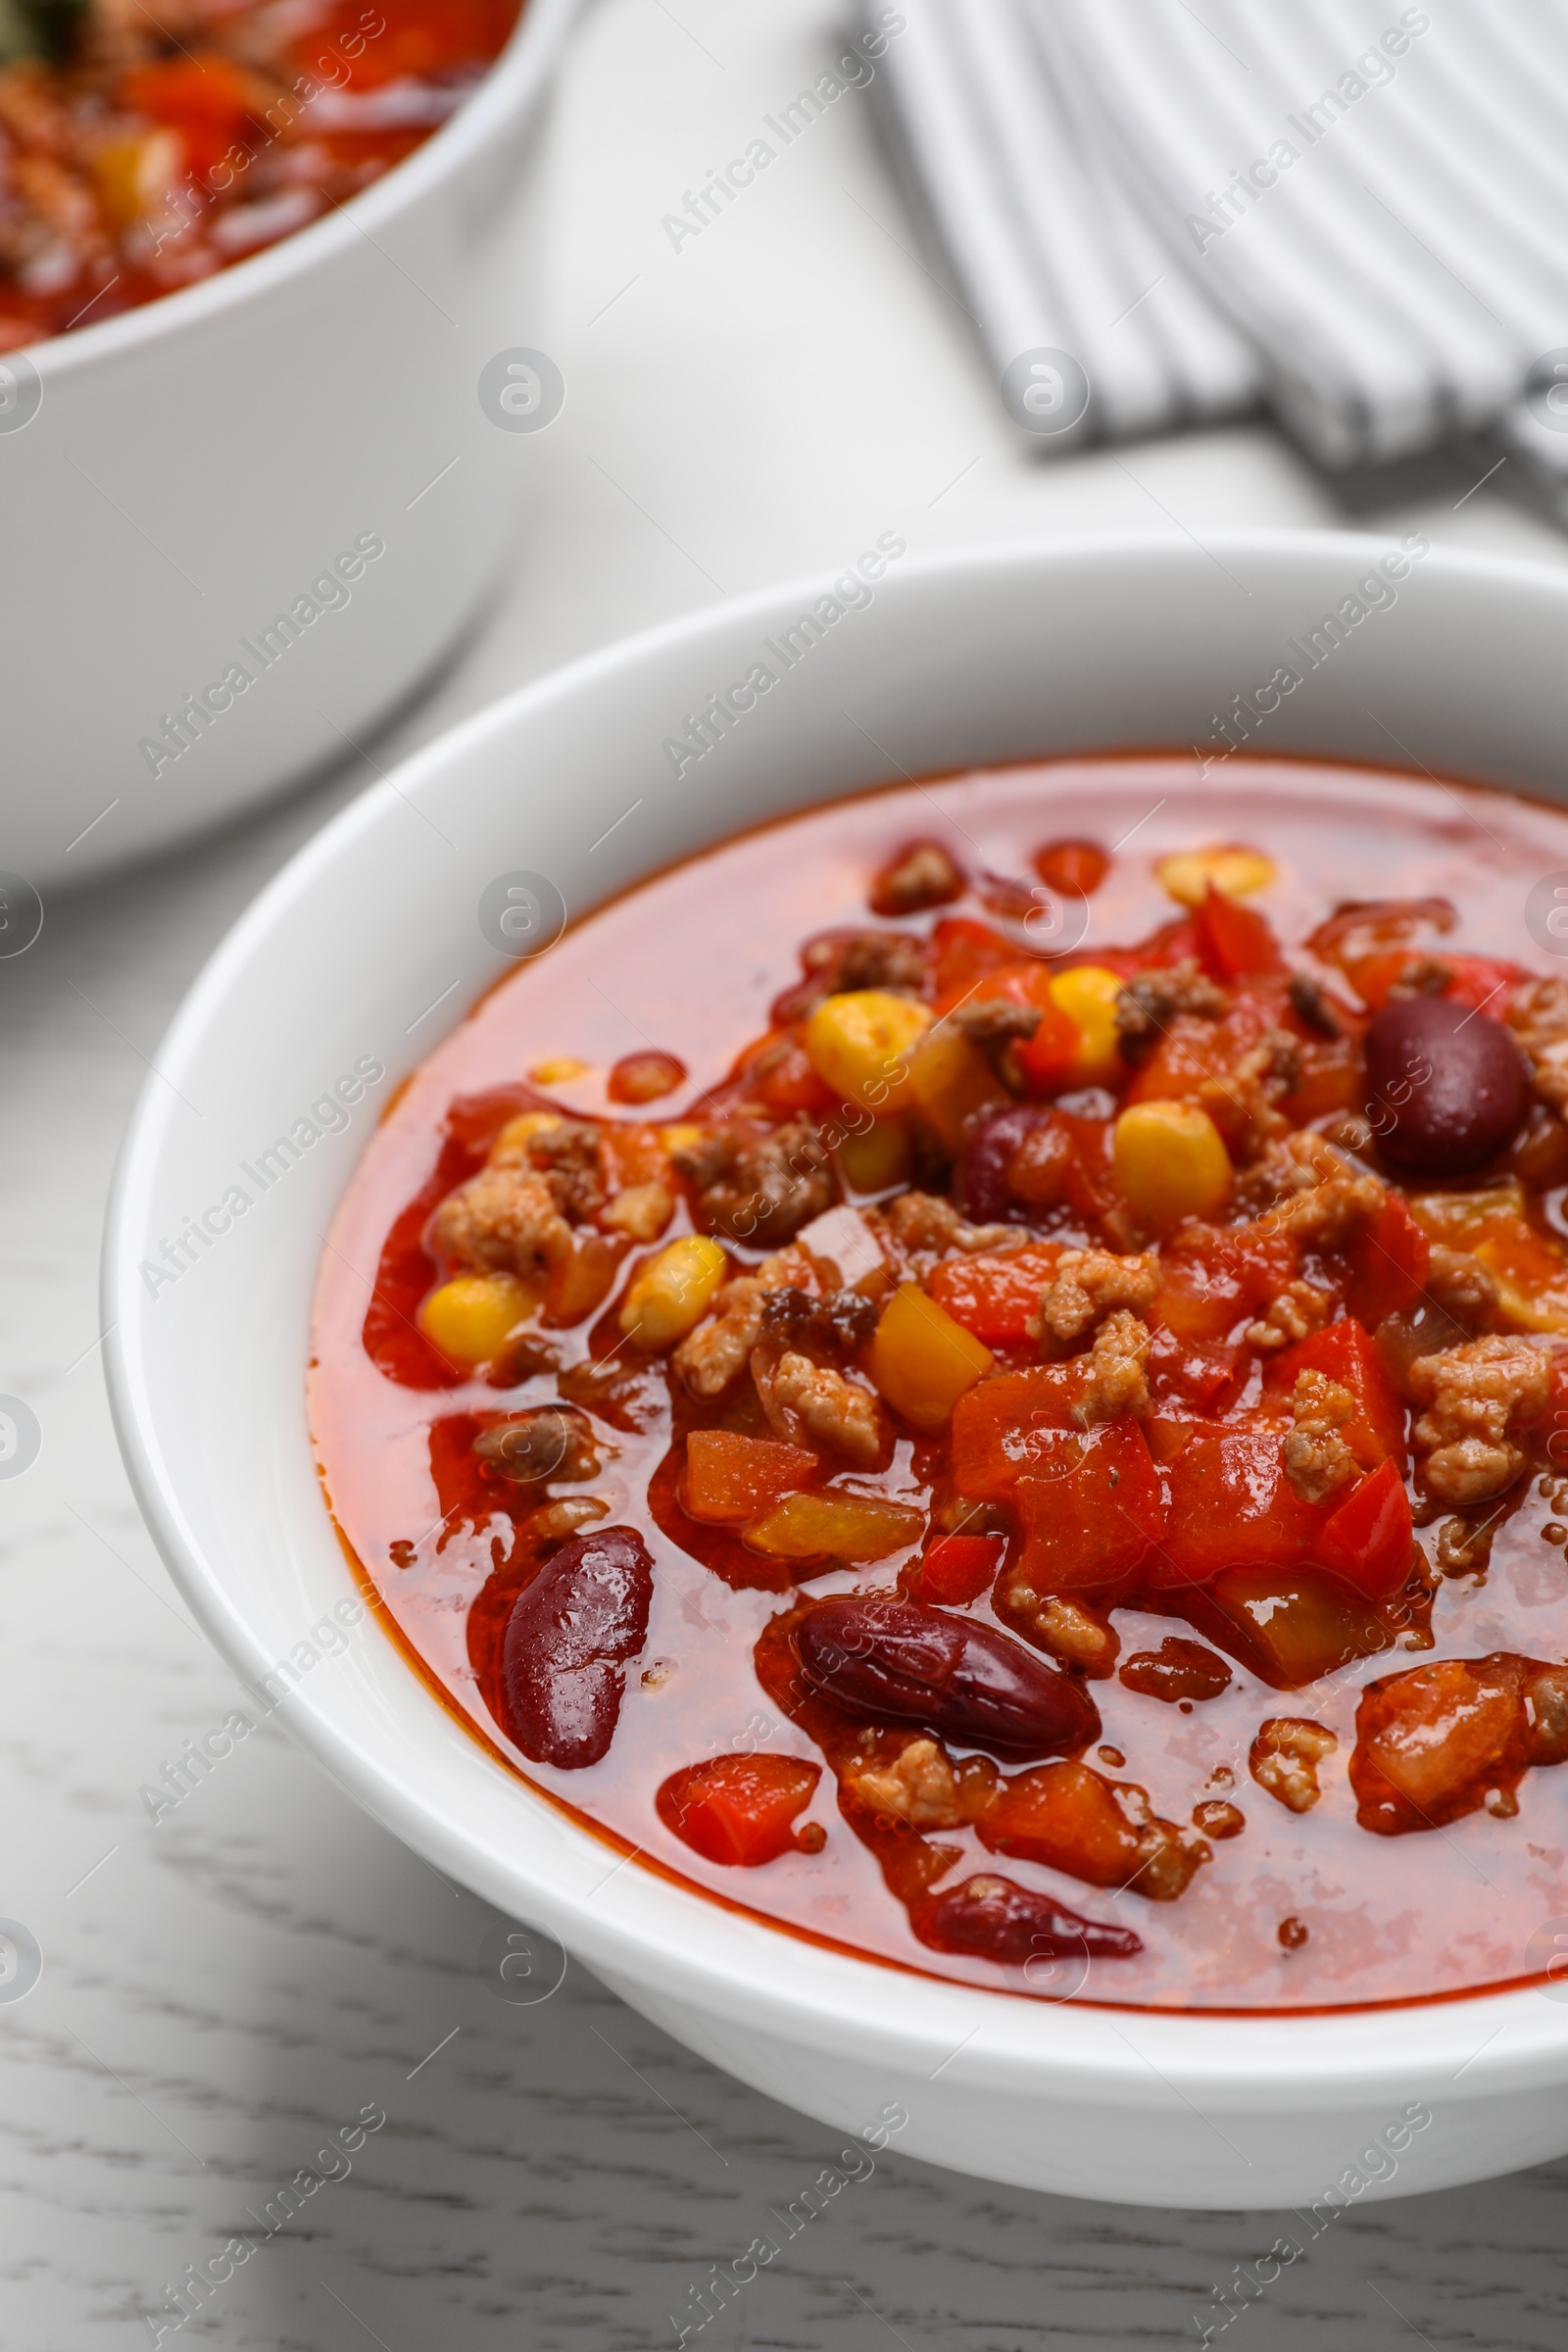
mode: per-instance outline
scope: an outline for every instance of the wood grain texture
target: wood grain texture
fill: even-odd
[[[0,1390],[25,1397],[44,1428],[37,1463],[0,1486],[2,1913],[28,1925],[46,1955],[37,1988],[0,2010],[0,2341],[34,2352],[146,2345],[167,2286],[237,2236],[367,2104],[386,2114],[343,2177],[304,2200],[172,2342],[270,2352],[639,2352],[687,2338],[710,2352],[1056,2352],[1220,2341],[1228,2352],[1375,2352],[1409,2345],[1554,2352],[1564,2343],[1568,2164],[1452,2193],[1351,2210],[1225,2330],[1211,2290],[1262,2255],[1292,2220],[1123,2210],[1007,2191],[888,2153],[807,2227],[777,2221],[838,2152],[836,2136],[743,2088],[663,2038],[576,1968],[544,2005],[512,2008],[489,1991],[476,1957],[494,1915],[409,1853],[268,1725],[155,1827],[136,1789],[237,1700],[237,1686],[188,1622],[138,1522],[111,1434],[99,1371],[96,1252],[118,1136],[167,1021],[208,952],[284,856],[372,772],[360,762],[219,844],[51,902],[38,945],[0,971]],[[493,694],[584,648],[716,593],[845,561],[864,535],[895,524],[919,548],[1049,528],[1336,520],[1332,496],[1269,434],[1243,428],[1127,456],[1040,466],[1016,453],[956,312],[916,253],[864,115],[842,105],[736,210],[677,256],[660,230],[661,214],[820,70],[839,32],[833,0],[605,1],[573,55],[551,166],[557,307],[537,332],[567,372],[567,410],[521,461],[541,463],[542,506],[499,609],[428,699],[368,749],[380,768]],[[1482,492],[1453,513],[1470,472],[1398,489],[1400,525],[1560,563],[1561,545]],[[693,2293],[771,2230],[781,2251],[698,2332]]]

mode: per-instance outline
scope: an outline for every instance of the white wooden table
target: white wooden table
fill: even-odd
[[[27,1400],[44,1432],[38,1461],[0,1487],[0,1581],[5,1638],[0,1910],[37,1936],[45,1972],[25,2000],[0,2003],[3,2344],[38,2352],[205,2339],[236,2349],[577,2352],[676,2344],[676,2314],[706,2346],[977,2352],[1219,2340],[1226,2309],[1211,2292],[1263,2255],[1291,2219],[1120,2210],[999,2189],[887,2154],[698,2335],[694,2292],[801,2192],[837,2141],[685,2054],[575,1969],[542,2007],[508,2007],[482,1982],[475,1956],[493,1915],[403,1849],[274,1730],[263,1729],[155,1828],[137,1790],[236,1700],[237,1685],[188,1622],[138,1523],[109,1427],[95,1339],[98,1228],[119,1133],[165,1024],[203,959],[263,880],[368,773],[361,767],[181,859],[51,904],[37,947],[1,969],[0,1389]],[[1261,424],[1045,466],[1017,452],[974,355],[964,315],[932,276],[881,160],[863,94],[850,93],[700,238],[672,248],[661,219],[829,61],[838,27],[826,0],[606,0],[576,43],[551,142],[548,315],[518,322],[565,370],[566,411],[529,449],[542,496],[507,603],[431,698],[374,748],[380,766],[501,690],[624,630],[789,572],[840,564],[870,533],[897,528],[917,548],[1032,532],[1345,521],[1348,509]],[[1477,2188],[1351,2210],[1223,2333],[1250,2352],[1428,2345],[1548,2350],[1564,2343],[1568,2163]],[[1381,487],[1372,519],[1561,564],[1561,541],[1448,462]],[[175,2334],[167,2289],[232,2240],[258,2237],[284,2185],[364,2110],[387,2119]]]

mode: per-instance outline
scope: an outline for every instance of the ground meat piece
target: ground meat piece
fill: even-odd
[[[1105,1614],[1086,1602],[1067,1595],[1053,1595],[1040,1600],[1029,1587],[1013,1587],[1007,1593],[1008,1608],[1026,1614],[1029,1637],[1049,1652],[1093,1677],[1102,1678],[1110,1674],[1120,1650],[1120,1639]]]
[[[451,1195],[436,1209],[427,1228],[427,1244],[433,1255],[452,1266],[472,1271],[508,1271],[527,1280],[543,1278],[564,1264],[573,1254],[572,1234],[547,1183],[537,1175],[513,1165],[488,1166]]]
[[[1153,1337],[1139,1317],[1121,1307],[1107,1317],[1098,1332],[1088,1358],[1089,1383],[1075,1410],[1085,1428],[1126,1413],[1141,1414],[1147,1410],[1150,1401],[1145,1369]]]
[[[722,1129],[698,1145],[673,1154],[672,1165],[697,1188],[697,1220],[703,1230],[770,1245],[788,1241],[800,1227],[834,1204],[835,1189],[828,1152],[812,1123],[799,1117],[766,1134]]]
[[[1396,1000],[1424,997],[1443,997],[1454,978],[1453,966],[1440,959],[1419,956],[1408,961],[1388,993],[1390,999]]]
[[[1328,1323],[1335,1302],[1330,1296],[1303,1280],[1296,1279],[1271,1300],[1264,1317],[1248,1325],[1245,1336],[1250,1345],[1261,1349],[1273,1349],[1300,1341]]]
[[[952,1829],[974,1820],[994,1796],[998,1778],[996,1765],[988,1758],[972,1757],[956,1767],[944,1748],[936,1740],[921,1737],[910,1741],[891,1764],[876,1765],[852,1759],[843,1776],[852,1794],[870,1809],[924,1829]]]
[[[1416,1401],[1429,1407],[1412,1431],[1417,1446],[1429,1450],[1424,1472],[1428,1492],[1440,1502],[1457,1506],[1485,1499],[1508,1487],[1524,1467],[1526,1456],[1512,1436],[1545,1409],[1549,1385],[1549,1360],[1544,1352],[1513,1337],[1489,1336],[1413,1360],[1407,1378]]]
[[[1307,1189],[1297,1190],[1270,1213],[1278,1225],[1292,1234],[1301,1246],[1323,1251],[1339,1250],[1368,1226],[1382,1211],[1386,1198],[1385,1186],[1373,1175],[1353,1171],[1344,1162]]]
[[[1339,1038],[1343,1033],[1343,1024],[1318,981],[1304,973],[1292,974],[1287,989],[1288,999],[1298,1019],[1320,1037],[1331,1040]]]
[[[543,1174],[562,1211],[575,1222],[594,1215],[604,1204],[609,1193],[603,1140],[597,1128],[584,1121],[563,1121],[560,1126],[536,1133],[528,1145],[528,1157],[534,1168]]]
[[[720,1395],[747,1362],[761,1338],[765,1300],[778,1289],[811,1292],[815,1278],[804,1253],[792,1248],[772,1254],[753,1273],[735,1278],[717,1292],[710,1314],[678,1345],[672,1360],[678,1373],[693,1394],[707,1399]]]
[[[1464,1321],[1472,1321],[1493,1309],[1497,1303],[1497,1286],[1489,1269],[1472,1253],[1433,1244],[1427,1287],[1430,1295],[1448,1314]]]
[[[761,1334],[763,1341],[830,1362],[843,1362],[866,1344],[876,1329],[879,1310],[874,1301],[852,1290],[836,1290],[819,1298],[809,1297],[802,1288],[788,1287],[770,1291],[762,1301]]]
[[[1533,1088],[1539,1099],[1561,1116],[1568,1104],[1568,979],[1556,976],[1529,982],[1518,991],[1504,1016],[1530,1059]]]
[[[1356,1404],[1349,1390],[1318,1371],[1305,1368],[1298,1374],[1293,1400],[1295,1426],[1285,1439],[1283,1450],[1284,1467],[1295,1492],[1307,1503],[1322,1503],[1354,1474],[1358,1464],[1339,1431],[1352,1418]]]
[[[1280,1717],[1263,1721],[1250,1750],[1250,1770],[1255,1782],[1287,1808],[1298,1814],[1309,1811],[1321,1798],[1316,1767],[1339,1747],[1335,1733],[1307,1719]]]
[[[1289,1123],[1277,1106],[1280,1100],[1294,1089],[1300,1075],[1300,1042],[1281,1028],[1269,1027],[1255,1045],[1242,1054],[1227,1077],[1204,1079],[1194,1099],[1218,1127],[1234,1159],[1250,1161],[1286,1133]]]
[[[780,1025],[803,1019],[828,995],[872,988],[918,996],[924,992],[926,973],[925,946],[915,934],[893,931],[868,931],[861,933],[831,933],[808,942],[801,952],[805,978],[776,1001],[772,1016]]]
[[[770,1425],[791,1444],[812,1441],[831,1448],[857,1467],[871,1467],[884,1451],[882,1421],[875,1396],[832,1368],[819,1366],[802,1353],[786,1352],[772,1360],[772,1350],[759,1347],[751,1358],[754,1378]]]
[[[900,1253],[907,1257],[987,1251],[1006,1247],[1021,1247],[1025,1238],[1017,1228],[1004,1224],[968,1224],[952,1202],[939,1196],[915,1190],[906,1193],[866,1214],[867,1222],[881,1227]]]
[[[1122,1054],[1131,1061],[1143,1058],[1167,1030],[1177,1013],[1188,1013],[1204,1018],[1220,1018],[1230,1007],[1226,993],[1205,976],[1195,959],[1187,958],[1170,967],[1139,974],[1119,992],[1115,1005],[1115,1023]]]
[[[1040,1316],[1042,1331],[1067,1346],[1076,1341],[1101,1317],[1115,1308],[1131,1308],[1142,1314],[1152,1302],[1159,1284],[1158,1259],[1153,1253],[1117,1254],[1102,1250],[1067,1250],[1058,1261],[1054,1280],[1042,1295]]]
[[[982,1053],[1001,1082],[1015,1094],[1022,1094],[1027,1080],[1010,1048],[1035,1036],[1042,1016],[1039,1008],[995,998],[959,1005],[948,1017],[950,1024]]]
[[[874,877],[869,902],[875,913],[900,916],[949,903],[962,895],[966,878],[947,851],[934,841],[913,842]]]

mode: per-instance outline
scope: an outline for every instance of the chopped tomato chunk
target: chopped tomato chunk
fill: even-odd
[[[1387,1597],[1402,1585],[1410,1569],[1413,1538],[1410,1505],[1396,1461],[1391,1457],[1361,1481],[1332,1514],[1317,1537],[1318,1559],[1373,1598]]]
[[[970,1389],[955,1407],[952,1428],[952,1470],[957,1491],[979,1501],[1004,1498],[1047,1448],[1044,1433],[1077,1428],[1074,1412],[1084,1394],[1088,1373],[1081,1358],[993,1377]]]
[[[1331,1573],[1307,1567],[1294,1570],[1236,1570],[1217,1579],[1208,1596],[1216,1615],[1202,1623],[1266,1680],[1277,1688],[1298,1689],[1356,1658],[1372,1655],[1393,1646],[1394,1632],[1362,1594]]]
[[[1090,1431],[1037,1432],[1033,1462],[1014,1488],[1014,1500],[1025,1542],[1008,1581],[1010,1593],[1026,1588],[1041,1595],[1125,1584],[1144,1564],[1166,1531],[1167,1501],[1143,1431],[1136,1422],[1124,1418]]]
[[[795,1757],[730,1753],[674,1772],[659,1788],[655,1804],[661,1819],[681,1839],[711,1862],[755,1868],[789,1852],[820,1850],[824,1833],[794,1829],[795,1818],[810,1800],[821,1774],[819,1765]]]
[[[750,1520],[784,1496],[809,1484],[818,1474],[820,1464],[810,1451],[776,1440],[751,1437],[719,1430],[696,1431],[688,1437],[686,1474],[680,1500],[693,1518],[712,1524],[740,1524]]]
[[[1235,1429],[1198,1423],[1170,1460],[1165,1472],[1170,1497],[1169,1526],[1147,1572],[1147,1581],[1157,1589],[1208,1584],[1226,1568],[1291,1567],[1307,1554],[1325,1513],[1301,1500],[1285,1474],[1279,1431]]]
[[[1245,976],[1275,974],[1284,969],[1284,959],[1268,918],[1216,889],[1211,881],[1203,904],[1195,916],[1195,929],[1200,943],[1200,956],[1218,980],[1226,982]]]
[[[1047,1244],[1005,1256],[958,1256],[939,1263],[927,1281],[928,1293],[951,1316],[989,1348],[1023,1345],[1033,1337],[1029,1327],[1038,1318],[1041,1293],[1053,1281],[1060,1247]]]
[[[960,1606],[969,1603],[986,1592],[994,1581],[1002,1553],[1002,1538],[995,1536],[966,1536],[960,1534],[938,1539],[920,1561],[917,1582],[918,1597],[931,1603]]]
[[[1430,1244],[1399,1194],[1391,1190],[1377,1218],[1351,1242],[1343,1256],[1348,1271],[1346,1298],[1349,1311],[1370,1330],[1391,1314],[1408,1311],[1418,1301],[1430,1271]]]
[[[939,1002],[961,997],[980,975],[1018,961],[1017,948],[1000,932],[970,917],[945,917],[937,922],[931,935],[935,986]]]
[[[1372,1470],[1390,1458],[1402,1467],[1405,1449],[1405,1408],[1394,1389],[1382,1355],[1362,1322],[1349,1316],[1283,1351],[1270,1371],[1268,1386],[1291,1396],[1299,1372],[1310,1368],[1346,1388],[1355,1400],[1355,1413],[1339,1433],[1364,1470]]]

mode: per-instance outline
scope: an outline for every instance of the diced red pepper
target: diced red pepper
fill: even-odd
[[[1273,1430],[1247,1430],[1198,1423],[1165,1469],[1170,1500],[1168,1530],[1146,1569],[1146,1581],[1152,1587],[1169,1589],[1208,1583],[1231,1568],[1287,1568],[1308,1556],[1325,1512],[1300,1500],[1284,1472],[1281,1434]]]
[[[940,1538],[919,1561],[916,1589],[918,1598],[935,1604],[960,1606],[973,1601],[992,1586],[1002,1557],[1003,1539],[997,1535],[967,1536],[961,1534]]]
[[[1100,844],[1084,840],[1062,840],[1046,845],[1036,852],[1032,861],[1036,872],[1048,886],[1063,894],[1090,896],[1100,887],[1110,867],[1111,857]]]
[[[990,1348],[1024,1345],[1032,1336],[1027,1326],[1038,1318],[1041,1293],[1053,1281],[1060,1246],[1024,1250],[1008,1256],[958,1256],[944,1261],[934,1269],[926,1285],[929,1295],[956,1321]]]
[[[930,940],[935,985],[939,1001],[960,998],[978,977],[1003,965],[1018,963],[1018,949],[1005,936],[980,921],[965,917],[944,917],[935,924]]]
[[[1355,1399],[1356,1413],[1339,1432],[1364,1471],[1374,1469],[1391,1457],[1402,1467],[1405,1453],[1405,1408],[1395,1390],[1379,1349],[1362,1323],[1348,1316],[1284,1351],[1269,1372],[1268,1387],[1291,1395],[1300,1370],[1313,1369],[1346,1388]]]
[[[712,1863],[755,1868],[792,1850],[818,1851],[825,1840],[821,1830],[794,1830],[794,1817],[809,1802],[821,1773],[817,1764],[794,1757],[730,1753],[671,1774],[657,1791],[656,1807],[662,1821],[682,1840]]]
[[[1520,966],[1508,960],[1475,956],[1449,956],[1437,946],[1431,952],[1431,960],[1440,961],[1452,974],[1441,992],[1447,1000],[1475,1009],[1488,1008],[1497,1017],[1524,974]],[[1412,963],[1428,959],[1411,946],[1374,953],[1356,959],[1347,968],[1356,990],[1370,1009],[1378,1010],[1387,1003],[1394,988],[1403,981]]]
[[[957,1492],[976,1500],[999,1499],[1010,1494],[1017,1482],[1049,1448],[1050,1432],[1079,1428],[1074,1409],[1082,1398],[1088,1375],[1087,1362],[1080,1358],[985,1379],[959,1397],[953,1414],[950,1463]]]
[[[1127,1418],[1091,1430],[1037,1433],[1034,1464],[1017,1482],[1013,1496],[1025,1542],[1011,1579],[1041,1594],[1113,1587],[1128,1584],[1166,1532],[1165,1494],[1141,1427]]]
[[[716,1430],[697,1431],[688,1437],[686,1472],[680,1495],[681,1504],[692,1517],[709,1524],[742,1524],[750,1521],[782,1497],[807,1486],[819,1474],[820,1464],[810,1451],[779,1441]]]
[[[1407,1312],[1417,1303],[1424,1290],[1430,1269],[1431,1243],[1409,1213],[1402,1196],[1391,1190],[1377,1218],[1348,1246],[1342,1256],[1348,1269],[1347,1302],[1349,1312],[1371,1331],[1390,1314]]]
[[[248,122],[258,119],[262,101],[254,96],[252,83],[233,61],[210,50],[132,67],[122,84],[128,109],[182,133],[187,167],[200,181],[242,136]]]
[[[1525,974],[1519,965],[1507,960],[1472,956],[1455,956],[1443,958],[1454,975],[1445,992],[1447,1000],[1473,1009],[1486,1009],[1495,1018],[1501,1018],[1510,998]]]
[[[1332,1513],[1316,1539],[1315,1555],[1320,1562],[1374,1599],[1387,1597],[1401,1587],[1410,1569],[1413,1538],[1410,1504],[1396,1461],[1391,1458],[1356,1484],[1350,1494]]]
[[[1032,1092],[1047,1093],[1067,1075],[1082,1047],[1082,1034],[1076,1022],[1056,1004],[1049,1002],[1042,1005],[1039,1025],[1031,1038],[1017,1042],[1013,1050]]]
[[[1216,978],[1225,983],[1241,977],[1274,974],[1286,968],[1279,945],[1266,917],[1220,892],[1210,882],[1204,903],[1195,917],[1200,959]]]

